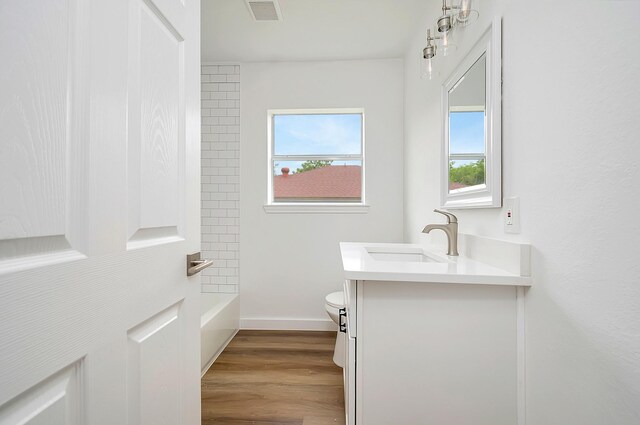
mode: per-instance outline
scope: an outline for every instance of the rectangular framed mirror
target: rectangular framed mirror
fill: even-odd
[[[444,83],[442,89],[443,135],[442,188],[442,207],[448,209],[501,207],[501,24],[501,19],[498,17]]]

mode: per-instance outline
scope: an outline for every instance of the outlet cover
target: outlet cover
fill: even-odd
[[[504,231],[505,233],[518,234],[520,233],[520,212],[519,197],[512,197],[510,198],[504,198],[504,204],[503,211]]]

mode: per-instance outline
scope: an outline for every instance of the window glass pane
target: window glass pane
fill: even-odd
[[[274,143],[274,155],[306,155],[361,154],[362,114],[311,114],[295,115],[274,115],[273,119]]]
[[[484,111],[466,112],[462,112],[450,111],[449,116],[450,127],[449,131],[450,143],[450,154],[469,153],[485,153]]]
[[[348,161],[343,160],[339,161],[274,161],[273,166],[273,189],[275,202],[360,202],[362,194],[362,162],[358,160]]]
[[[478,160],[466,160],[450,159],[449,164],[449,192],[467,187],[485,184],[486,179],[485,174],[485,159],[483,158]]]

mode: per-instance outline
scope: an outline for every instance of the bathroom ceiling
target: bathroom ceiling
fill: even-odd
[[[433,0],[279,0],[283,21],[271,22],[255,22],[244,0],[202,0],[202,57],[204,61],[232,61],[245,62],[361,59],[393,58],[403,56],[412,33],[424,19],[427,9],[437,11],[437,2]]]

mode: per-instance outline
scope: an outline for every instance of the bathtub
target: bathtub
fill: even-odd
[[[239,298],[237,294],[201,293],[201,373],[203,376],[218,356],[237,332],[239,328]]]

